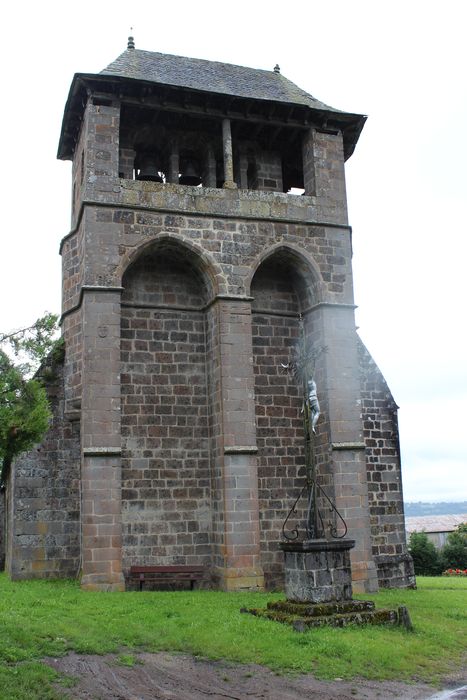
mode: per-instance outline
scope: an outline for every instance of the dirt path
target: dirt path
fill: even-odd
[[[436,691],[428,685],[409,685],[400,682],[350,681],[319,681],[311,675],[292,677],[277,676],[272,672],[262,667],[253,665],[238,665],[200,660],[185,655],[155,654],[144,653],[137,655],[137,663],[132,666],[122,666],[116,656],[78,655],[73,653],[58,659],[48,659],[47,663],[59,672],[79,679],[77,683],[64,697],[80,700],[354,700],[426,700],[433,697]]]

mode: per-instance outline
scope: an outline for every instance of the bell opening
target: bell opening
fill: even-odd
[[[181,171],[179,177],[179,184],[191,186],[198,186],[202,184],[202,178],[197,160],[191,157],[188,157],[181,159]]]

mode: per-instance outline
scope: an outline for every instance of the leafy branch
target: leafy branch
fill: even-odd
[[[23,360],[19,367],[24,375],[31,374],[53,349],[57,341],[56,338],[58,327],[58,317],[56,314],[46,313],[31,325],[23,328],[5,333],[0,333],[0,349],[10,348],[13,352],[15,357]]]
[[[47,395],[39,377],[31,378],[32,374],[44,360],[60,346],[60,341],[56,340],[58,316],[47,313],[30,326],[5,333],[0,334],[0,485],[4,482],[14,458],[21,453],[28,450],[43,437],[48,428],[51,415]]]

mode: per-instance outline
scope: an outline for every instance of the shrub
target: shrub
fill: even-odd
[[[428,538],[426,532],[414,532],[410,534],[409,545],[409,549],[413,559],[414,565],[414,570],[416,575],[424,575],[429,576],[440,575],[443,569],[440,557],[433,543]]]
[[[50,414],[47,394],[38,375],[31,378],[37,368],[56,347],[55,335],[57,331],[57,316],[47,313],[30,326],[14,331],[4,333],[0,331],[0,489],[3,486],[15,457],[28,450],[43,437],[49,426]]]
[[[447,536],[447,541],[441,552],[441,559],[444,569],[458,569],[462,570],[467,568],[467,523],[463,523],[453,532]]]

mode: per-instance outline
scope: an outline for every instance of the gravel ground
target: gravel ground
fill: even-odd
[[[200,660],[186,655],[158,654],[141,653],[135,656],[136,662],[133,666],[122,666],[117,655],[80,655],[72,653],[62,658],[45,660],[49,665],[59,672],[77,678],[77,683],[71,690],[63,691],[65,697],[81,700],[281,700],[390,700],[394,698],[401,700],[427,700],[435,697],[456,698],[467,697],[448,690],[442,696],[433,687],[423,684],[408,684],[396,681],[381,682],[362,680],[345,681],[338,679],[327,681],[316,680],[311,674],[296,676],[280,676],[263,667],[255,665],[238,665]],[[454,676],[445,687],[461,686],[467,681]]]

